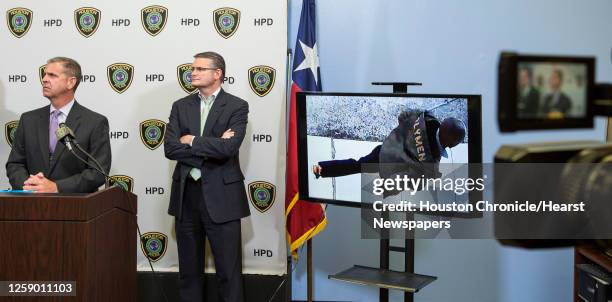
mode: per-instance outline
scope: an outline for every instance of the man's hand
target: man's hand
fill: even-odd
[[[235,134],[235,133],[231,128],[227,130],[223,133],[223,134],[221,138],[224,139],[228,139],[234,136]]]
[[[187,134],[189,135],[185,135],[180,138],[180,142],[183,144],[191,145],[189,144],[191,144],[194,137],[195,136],[191,135]]]
[[[321,174],[322,170],[322,167],[318,165],[314,165],[313,168],[313,172],[316,178],[319,178]]]
[[[48,179],[44,176],[42,172],[35,175],[31,175],[24,183],[23,190],[29,190],[33,191],[37,193],[58,193],[58,191],[56,183]]]

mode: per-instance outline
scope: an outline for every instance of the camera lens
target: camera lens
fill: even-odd
[[[586,149],[580,152],[568,161],[561,175],[561,185],[560,200],[573,201],[584,201],[593,204],[597,203],[601,205],[611,202],[612,190],[612,146],[607,145],[602,147]],[[598,225],[593,225],[593,221],[605,221],[609,218],[612,211],[610,206],[601,207],[608,210],[600,211],[596,211],[590,215],[597,215],[600,217],[590,217],[589,221],[584,222],[586,229],[588,227],[597,229]],[[599,239],[595,240],[596,244],[603,248],[612,258],[612,239]]]

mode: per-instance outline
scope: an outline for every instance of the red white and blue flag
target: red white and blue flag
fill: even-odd
[[[297,249],[307,241],[325,228],[326,220],[324,209],[320,204],[299,200],[298,175],[297,143],[296,106],[296,93],[302,91],[321,91],[321,84],[315,27],[315,0],[303,0],[303,3],[293,60],[288,139],[285,209],[287,236],[290,246],[290,253],[297,259]]]

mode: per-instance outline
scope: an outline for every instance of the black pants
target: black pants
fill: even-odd
[[[184,194],[182,220],[176,219],[176,230],[179,264],[179,294],[181,302],[204,302],[203,287],[201,280],[204,270],[205,235],[208,237],[213,255],[215,264],[217,281],[219,285],[220,301],[231,302],[244,302],[243,291],[242,266],[241,225],[240,220],[235,220],[223,223],[215,223],[210,217],[205,204],[200,181],[195,181],[188,176]],[[214,202],[224,202],[220,200]]]

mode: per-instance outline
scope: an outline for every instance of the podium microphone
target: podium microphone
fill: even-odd
[[[73,152],[73,141],[75,138],[75,136],[72,130],[68,127],[67,127],[65,123],[60,123],[58,128],[55,133],[56,133],[57,140],[61,142],[66,146],[69,151]]]

